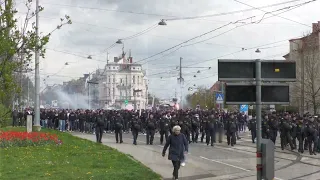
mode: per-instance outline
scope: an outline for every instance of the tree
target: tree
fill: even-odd
[[[191,94],[189,94],[186,96],[186,100],[190,108],[196,108],[198,104],[199,106],[200,104],[200,108],[207,109],[211,109],[215,108],[215,104],[214,93],[209,90],[209,89],[201,87],[197,87],[199,88],[194,88],[197,90]]]
[[[17,11],[14,7],[13,0],[6,0],[2,1],[0,0],[0,104],[1,104],[8,108],[10,107],[15,97],[16,96],[21,94],[21,88],[18,83],[16,78],[18,73],[22,73],[21,68],[30,63],[33,57],[34,51],[38,50],[40,57],[45,58],[46,51],[45,46],[49,41],[49,39],[52,33],[67,24],[72,24],[70,17],[66,15],[65,17],[60,19],[60,24],[48,34],[41,34],[37,37],[35,22],[32,22],[30,27],[30,21],[34,20],[36,13],[39,13],[45,9],[41,6],[39,6],[39,12],[36,12],[31,9],[31,5],[33,5],[32,0],[27,0],[25,4],[27,8],[27,12],[24,19],[24,23],[21,28],[17,26],[18,21],[14,18]]]
[[[320,104],[319,99],[320,101],[320,68],[319,39],[314,35],[316,34],[311,34],[307,36],[306,35],[304,42],[306,42],[305,45],[303,49],[304,53],[304,57],[305,77],[304,83],[305,101],[307,105],[308,108],[310,103],[310,106],[311,104],[313,110],[313,114],[316,114]]]

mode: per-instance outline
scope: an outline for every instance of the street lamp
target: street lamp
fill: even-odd
[[[163,18],[158,24],[159,25],[163,26],[167,25],[167,24]]]
[[[119,39],[115,42],[118,44],[123,44],[122,40],[120,39]]]

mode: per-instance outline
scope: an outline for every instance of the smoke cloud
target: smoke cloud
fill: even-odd
[[[55,105],[50,103],[55,100],[59,101],[58,102],[57,105],[59,108],[78,109],[87,109],[89,108],[88,101],[89,97],[79,93],[76,93],[70,94],[57,89],[52,93],[48,94],[45,95],[45,98],[49,104],[54,106]],[[92,107],[93,107],[92,103],[91,106]]]

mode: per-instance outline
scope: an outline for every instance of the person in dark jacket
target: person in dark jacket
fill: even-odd
[[[188,143],[186,138],[185,135],[181,134],[180,135],[181,127],[179,126],[174,126],[172,132],[173,130],[173,134],[168,137],[168,141],[166,141],[166,143],[163,149],[162,154],[163,158],[165,156],[167,148],[169,147],[169,152],[168,159],[171,160],[174,168],[173,173],[173,179],[178,180],[178,172],[180,168],[180,164],[182,160],[183,161],[185,152],[188,152]]]
[[[102,143],[102,139],[104,124],[105,126],[104,122],[104,118],[103,113],[104,112],[100,111],[96,118],[95,125],[95,126],[96,142],[98,143]]]

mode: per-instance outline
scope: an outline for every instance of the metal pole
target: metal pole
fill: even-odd
[[[182,85],[183,81],[182,74],[182,59],[184,58],[180,57],[180,62],[179,73],[179,77],[180,87],[181,95],[180,99],[181,105],[181,109],[183,109],[183,90]]]
[[[299,49],[300,45],[298,43],[298,51],[301,61],[301,67],[302,71],[301,74],[302,72],[301,77],[301,87],[302,85],[301,90],[301,116],[302,114],[303,116],[305,107],[304,102],[305,102],[304,98],[305,92],[304,94],[305,89],[304,91],[305,84],[304,86],[305,74],[305,67],[304,67],[305,65],[303,53],[303,49],[302,46],[300,52]]]
[[[90,83],[88,83],[88,109],[90,109]]]
[[[29,77],[27,78],[28,84],[27,97],[27,104],[29,107],[29,85],[30,87],[29,83],[30,81]]]
[[[39,43],[39,0],[36,0],[36,26],[35,30],[37,41],[36,39],[35,57],[35,104],[34,109],[35,107],[35,112],[34,125],[37,129],[39,131],[41,130],[40,121],[40,81],[39,62],[39,51],[38,47]]]
[[[261,112],[261,73],[261,60],[257,59],[259,60],[256,60],[256,109],[257,127],[257,142],[256,146],[257,150],[256,154],[257,156],[257,168],[256,166],[257,172],[257,180],[261,180],[262,176],[262,164],[261,157],[262,159],[261,144],[262,137],[261,134],[261,125],[262,121]]]
[[[221,82],[221,93],[224,95],[224,82]],[[224,109],[224,101],[221,105],[221,109]],[[225,97],[226,96],[224,96],[224,97]]]

